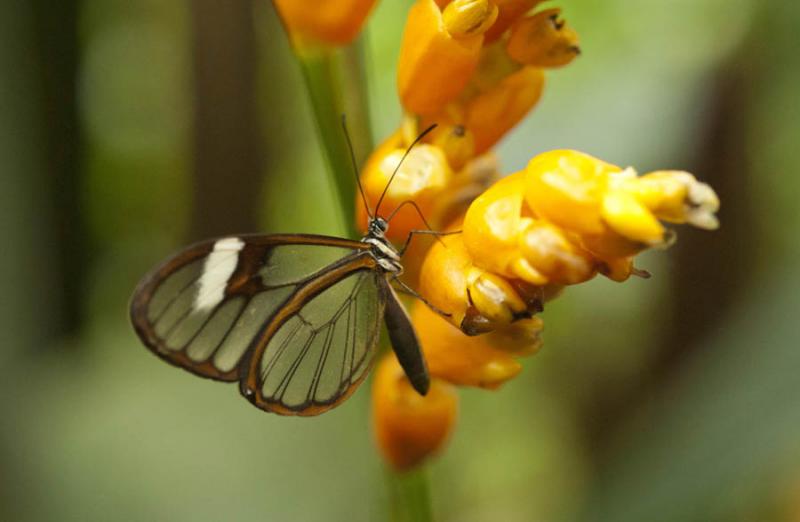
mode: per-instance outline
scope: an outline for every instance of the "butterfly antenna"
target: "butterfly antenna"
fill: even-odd
[[[392,182],[406,158],[414,147],[416,145],[426,136],[438,126],[434,123],[422,132],[407,149],[401,159],[391,176],[386,185],[377,203],[375,210],[375,216],[377,216],[379,208]]]
[[[354,172],[358,188],[360,193],[367,213],[370,219],[374,216],[371,211],[366,197],[365,192],[361,183],[359,170],[350,136],[348,130],[346,122],[346,114],[341,114],[341,122],[343,130],[347,143]]]

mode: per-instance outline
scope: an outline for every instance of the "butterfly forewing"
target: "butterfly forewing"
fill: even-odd
[[[313,414],[323,411],[351,392],[362,379],[374,349],[384,300],[375,264],[364,243],[322,236],[287,235],[231,237],[197,244],[179,253],[143,280],[133,297],[131,315],[135,329],[146,345],[161,357],[198,375],[225,381],[242,380],[241,389],[247,390],[244,379],[252,374],[256,376],[273,361],[272,369],[263,373],[267,377],[251,399],[260,408],[291,414]]]

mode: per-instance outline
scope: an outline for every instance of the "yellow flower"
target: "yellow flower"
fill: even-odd
[[[492,331],[537,313],[555,289],[589,280],[599,273],[619,282],[638,272],[633,267],[632,256],[651,246],[666,246],[671,238],[658,218],[710,228],[718,226],[714,213],[720,204],[712,189],[685,172],[661,171],[638,177],[632,169],[623,169],[578,152],[561,150],[542,154],[532,159],[525,171],[513,174],[497,182],[472,202],[464,218],[460,235],[448,237],[431,247],[421,268],[419,289],[435,306],[451,314],[451,322],[469,335]]]
[[[418,465],[438,451],[446,442],[456,422],[458,406],[458,398],[453,386],[439,379],[432,379],[430,390],[426,396],[419,395],[410,384],[393,354],[387,354],[379,363],[375,373],[372,389],[373,426],[379,448],[387,461],[398,471],[408,470]]]
[[[536,353],[542,346],[543,321],[537,314],[567,286],[582,283],[600,274],[616,281],[647,274],[634,268],[634,257],[647,248],[668,246],[675,237],[663,223],[689,224],[706,229],[716,228],[719,200],[711,188],[684,171],[658,171],[640,176],[631,168],[625,169],[576,151],[556,150],[536,155],[523,170],[500,179],[492,148],[537,105],[543,92],[546,69],[567,65],[579,54],[578,34],[561,20],[559,8],[531,13],[542,0],[416,0],[408,15],[398,66],[398,89],[405,116],[397,131],[374,151],[361,173],[368,206],[373,209],[407,149],[424,127],[439,125],[407,154],[383,200],[379,215],[392,218],[387,237],[401,245],[412,230],[430,227],[451,235],[415,239],[403,257],[403,280],[417,290],[431,306],[415,303],[410,316],[420,339],[432,381],[431,392],[424,398],[415,393],[393,355],[380,361],[373,385],[373,415],[379,447],[390,464],[400,471],[415,467],[442,448],[454,426],[458,404],[453,385],[495,389],[521,372],[519,357]],[[358,222],[365,229],[368,215],[360,202]]]
[[[355,39],[377,0],[274,0],[275,6],[294,43],[307,42],[331,45],[346,45]]]

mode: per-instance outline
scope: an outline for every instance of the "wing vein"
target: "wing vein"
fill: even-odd
[[[211,352],[209,356],[206,360],[211,360],[217,355],[217,351],[224,345],[228,337],[231,333],[242,316],[244,312],[250,304],[252,300],[252,297],[248,297],[234,319],[230,323],[222,337]]]
[[[327,325],[327,331],[322,354],[318,362],[313,379],[306,398],[307,402],[315,397],[317,392],[323,369],[326,363],[333,336],[333,331],[335,330],[336,322]]]
[[[300,329],[304,326],[305,322],[301,319],[293,330],[288,335],[286,339],[281,344],[276,351],[276,355],[270,360],[262,372],[262,383],[266,381],[273,368],[276,366],[277,362],[282,356],[286,348],[291,342]]]
[[[310,347],[316,337],[316,333],[312,329],[311,334],[300,352],[293,362],[288,372],[284,376],[276,390],[276,394],[274,396],[278,398],[281,403],[283,403],[284,396],[295,375],[297,370],[310,349]]]

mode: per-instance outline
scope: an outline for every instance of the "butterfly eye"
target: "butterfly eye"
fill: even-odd
[[[380,228],[382,232],[386,232],[388,229],[388,222],[382,218],[378,218],[377,223]]]
[[[388,230],[388,223],[385,219],[380,217],[375,217],[370,223],[370,230],[374,233],[378,233],[382,235]]]

